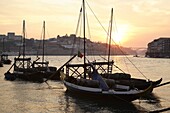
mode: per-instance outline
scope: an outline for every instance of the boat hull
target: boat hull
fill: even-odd
[[[43,82],[43,78],[44,74],[40,72],[35,72],[31,73],[27,73],[21,74],[17,74],[16,77],[26,81],[38,82],[42,83]]]
[[[145,95],[145,94],[150,92],[151,88],[144,92],[144,91],[139,92],[133,91],[135,92],[131,91],[126,91],[126,93],[125,93],[122,91],[118,91],[114,92],[110,91],[111,92],[106,91],[102,91],[102,89],[98,88],[90,88],[84,87],[77,85],[74,84],[66,81],[64,81],[64,85],[66,86],[67,90],[67,92],[72,93],[70,94],[76,95],[80,97],[88,98],[97,100],[110,102],[113,101],[121,101],[130,102],[140,98],[141,96]]]
[[[60,80],[60,72],[56,70],[58,69],[55,67],[47,67],[49,68],[45,67],[34,67],[33,69],[43,73],[44,77],[45,78],[51,80]]]
[[[25,73],[12,73],[8,72],[3,75],[5,75],[5,79],[7,80],[11,80],[12,81],[16,79],[16,78],[26,81],[37,82],[41,83],[45,80],[43,80],[43,75],[44,77],[43,73],[39,72]]]
[[[11,64],[12,61],[10,60],[3,60],[3,64]]]
[[[9,72],[8,72],[4,74],[5,76],[6,81],[7,80],[14,81],[16,79],[16,75]]]

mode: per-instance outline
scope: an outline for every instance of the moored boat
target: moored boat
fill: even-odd
[[[14,63],[11,67],[4,75],[5,75],[5,79],[7,80],[11,80],[12,81],[16,79],[17,78],[21,80],[27,81],[38,82],[42,83],[43,81],[43,76],[44,76],[42,72],[40,72],[37,70],[33,68],[32,69],[31,62],[31,58],[27,58],[25,57],[23,58],[14,58]],[[13,72],[10,72],[10,71],[13,66]]]
[[[38,59],[34,61],[33,62],[32,67],[37,70],[43,73],[44,77],[44,78],[52,80],[60,80],[60,74],[58,70],[57,72],[57,67],[51,66],[49,66],[49,61],[45,61],[45,29],[46,31],[45,26],[45,21],[43,21],[43,33],[42,48],[42,58],[41,60],[43,61],[39,61],[40,58],[39,58],[37,54]]]
[[[11,64],[12,61],[8,58],[8,54],[2,54],[1,56],[1,60],[3,63],[4,64]]]
[[[23,22],[23,36],[22,41],[23,49],[22,56],[23,56],[22,58],[20,52],[18,56],[19,57],[14,58],[14,62],[12,66],[10,68],[4,75],[5,75],[5,79],[7,80],[11,80],[12,81],[16,79],[16,78],[26,81],[39,82],[43,82],[43,76],[44,76],[42,72],[40,72],[37,70],[33,68],[32,69],[32,65],[31,58],[30,57],[26,57],[25,54],[25,19]],[[10,72],[12,68],[13,68],[13,72]]]
[[[88,75],[86,72],[87,76],[91,75],[85,79],[81,76],[85,73],[81,74],[80,73],[78,70],[73,72],[74,73],[69,74],[69,70],[71,70],[75,68],[77,69],[79,68],[83,68],[84,66],[84,64],[77,64],[73,65],[69,64],[65,66],[68,73],[66,73],[66,77],[64,81],[64,85],[66,86],[68,92],[72,93],[75,95],[90,98],[100,99],[102,101],[103,99],[108,102],[113,100],[114,102],[115,100],[122,101],[132,101],[140,98],[141,97],[148,95],[153,90],[152,83],[153,82],[150,82],[150,86],[145,89],[141,90],[137,89],[137,88],[124,85],[120,85],[116,83],[113,79],[103,79],[98,73],[96,69],[94,72],[89,73],[87,69]],[[91,64],[85,64],[88,69],[89,69]],[[78,73],[80,74],[75,74]]]
[[[98,68],[93,62],[91,62],[86,58],[86,54],[85,33],[85,9],[85,1],[83,0],[82,9],[81,7],[80,13],[83,9],[83,16],[84,22],[83,20],[84,29],[84,33],[83,31],[84,37],[84,55],[80,55],[80,51],[78,56],[83,57],[84,57],[84,61],[83,63],[67,64],[66,67],[66,76],[63,82],[67,89],[67,93],[68,92],[77,96],[82,96],[86,98],[104,100],[108,102],[117,100],[120,101],[126,101],[130,102],[134,100],[138,99],[143,96],[150,94],[150,93],[153,89],[152,84],[152,82],[150,82],[150,86],[145,89],[141,90],[134,87],[131,87],[123,85],[118,85],[114,80],[110,79],[104,79],[98,72],[101,67],[100,63]],[[88,63],[85,62],[89,61],[88,62]],[[97,62],[96,62],[97,64],[99,63]]]

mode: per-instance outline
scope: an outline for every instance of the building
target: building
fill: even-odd
[[[12,40],[21,40],[22,38],[22,36],[20,35],[15,35],[15,38]]]
[[[170,58],[170,38],[168,37],[161,37],[158,39],[156,39],[149,43],[148,42],[148,46],[146,54],[147,57],[160,58]]]
[[[0,34],[0,39],[1,41],[6,38],[6,35]]]
[[[9,39],[14,39],[15,35],[15,33],[13,32],[9,32],[8,31],[7,36]]]
[[[17,35],[13,32],[9,32],[8,31],[7,36],[3,34],[0,34],[0,38],[1,42],[3,40],[21,40],[22,36],[21,35]]]

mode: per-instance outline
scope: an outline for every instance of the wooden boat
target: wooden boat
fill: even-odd
[[[67,64],[66,67],[66,76],[63,82],[67,89],[67,92],[71,93],[77,96],[82,96],[86,98],[95,99],[93,98],[98,99],[108,101],[108,102],[117,100],[120,101],[132,101],[138,99],[143,96],[148,94],[153,90],[152,83],[150,83],[150,86],[143,90],[138,90],[138,89],[134,87],[132,88],[128,86],[120,85],[116,84],[114,80],[110,79],[108,79],[104,80],[102,76],[98,73],[98,69],[89,61],[86,64],[86,60],[88,60],[85,56],[86,51],[85,42],[85,29],[84,32],[84,63],[76,64]],[[82,4],[83,9],[84,25],[84,30],[85,28],[85,4],[84,0],[83,1],[83,6]]]
[[[33,68],[32,67],[31,59],[32,58],[28,57],[29,58],[25,57],[25,21],[23,21],[23,50],[22,57],[23,55],[22,59],[20,53],[19,56],[16,58],[14,58],[14,62],[10,69],[3,75],[5,75],[5,79],[8,80],[15,80],[16,78],[27,81],[38,82],[43,82],[43,75],[44,77],[43,73]],[[10,71],[13,67],[13,72],[10,72]]]
[[[66,65],[66,77],[64,81],[64,85],[66,86],[68,92],[75,94],[73,95],[81,96],[85,96],[89,98],[102,99],[109,101],[113,100],[126,101],[132,101],[138,99],[143,96],[145,96],[151,93],[153,89],[151,81],[150,86],[143,90],[140,90],[134,87],[132,87],[124,85],[120,85],[116,83],[113,79],[105,79],[105,80],[98,74],[97,70],[94,71],[89,74],[88,70],[87,69],[88,75],[86,72],[86,76],[90,76],[86,78],[81,75],[85,74],[83,73],[80,74],[79,68],[81,70],[80,68],[84,68],[84,64],[70,64]],[[91,66],[91,62],[90,64],[86,63],[88,64],[85,64],[88,69],[92,68]],[[95,78],[100,78],[99,80],[94,78],[94,76],[98,76]],[[73,70],[73,73],[69,74],[70,70],[72,72]]]
[[[102,82],[93,78],[94,75],[92,75],[86,79],[85,78],[81,76],[85,73],[80,74],[79,69],[84,67],[84,64],[70,64],[66,65],[66,78],[64,81],[65,86],[66,86],[68,91],[75,94],[75,95],[82,96],[86,96],[86,97],[110,100],[115,100],[132,101],[136,99],[138,99],[142,96],[149,94],[151,91],[152,93],[153,88],[151,84],[153,83],[151,81],[150,86],[143,90],[138,90],[138,89],[133,87],[133,88],[128,86],[122,85],[117,84],[114,80],[110,79],[103,80]],[[85,64],[87,69],[88,74],[87,75],[89,76],[89,72],[88,71],[91,70],[91,63],[87,63]],[[96,69],[95,72],[96,73],[92,72],[91,73],[97,74],[97,77],[95,78],[101,78],[102,81],[102,78],[98,73]],[[100,85],[103,81],[105,84],[104,86],[100,86]],[[74,73],[69,74],[70,71]],[[68,76],[71,75],[73,76]],[[90,78],[92,77],[93,79]]]
[[[60,74],[61,73],[57,72],[57,68],[53,66],[49,66],[49,62],[44,60],[46,59],[44,58],[45,56],[45,47],[44,49],[45,45],[45,20],[43,23],[43,33],[42,48],[42,61],[39,61],[40,58],[36,59],[38,60],[33,61],[32,67],[37,70],[43,73],[44,77],[45,78],[53,80],[60,80]]]
[[[136,78],[131,77],[131,75],[126,73],[113,73],[112,69],[114,64],[114,61],[109,61],[111,62],[92,62],[92,63],[96,68],[96,69],[101,76],[106,79],[110,79],[114,80],[116,84],[121,85],[129,86],[130,87],[134,87],[138,89],[142,89],[141,90],[145,89],[150,86],[150,83],[152,83],[153,90],[155,88],[161,83],[162,79],[161,77],[160,79],[155,81],[151,80],[148,80]],[[76,66],[71,70],[77,71],[74,69],[76,69],[80,66],[81,66],[83,65],[79,65],[77,66]],[[109,68],[109,72],[108,70]]]
[[[110,88],[108,90],[104,90],[100,87],[97,87],[98,83],[99,82],[90,80],[88,81],[87,79],[83,80],[74,78],[67,78],[64,82],[64,84],[69,92],[73,93],[78,96],[86,96],[88,98],[99,99],[103,99],[108,101],[108,102],[113,100],[113,101],[117,100],[128,101],[132,101],[138,99],[143,96],[147,95],[151,92],[152,88],[152,85],[146,89],[144,90],[139,90],[135,89],[125,90],[124,88],[120,88],[116,89]],[[90,86],[82,86],[77,83],[80,81],[84,81],[85,82],[84,84],[86,83],[97,84],[93,86],[88,85]],[[74,81],[76,83],[74,83],[70,81]]]
[[[1,56],[1,60],[3,63],[4,64],[11,64],[12,61],[8,58],[8,54],[2,54]]]
[[[7,71],[5,74],[5,79],[8,80],[12,80],[12,81],[16,79],[17,78],[18,78],[25,81],[39,82],[43,82],[43,73],[42,73],[37,70],[33,68],[32,69],[31,62],[31,58],[14,58],[14,62],[13,67],[14,69],[12,74],[10,71]]]

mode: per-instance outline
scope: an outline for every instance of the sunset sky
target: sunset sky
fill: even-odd
[[[97,17],[106,30],[108,29],[110,17],[111,8],[115,9],[114,10],[114,25],[112,34],[112,38],[119,44],[126,47],[147,47],[147,44],[157,38],[162,37],[170,37],[170,10],[169,3],[170,5],[170,0],[86,0]],[[66,34],[70,35],[75,33],[80,9],[82,2],[81,0],[9,0],[1,0],[0,5],[1,8],[0,13],[0,34],[7,34],[7,32],[14,32],[18,35],[22,33],[22,21],[25,20],[26,22],[26,30],[28,38],[41,38],[42,27],[43,21],[46,21],[46,25],[47,33],[46,37],[49,38],[55,37],[58,35],[62,36]],[[90,39],[94,41],[105,42],[107,37],[105,32],[100,25],[93,15],[86,3],[88,17],[88,21],[90,29],[91,38]]]

